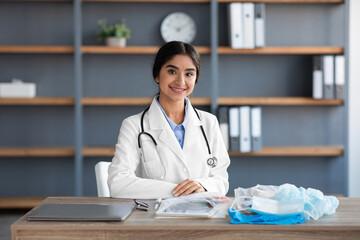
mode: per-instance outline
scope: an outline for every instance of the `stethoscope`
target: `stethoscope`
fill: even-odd
[[[149,110],[150,107],[147,107],[142,114],[141,119],[141,131],[138,136],[138,144],[139,148],[141,148],[140,139],[142,134],[149,136],[155,145],[156,146],[157,146],[157,142],[156,141],[150,133],[144,131],[144,127],[143,125],[145,113]],[[218,162],[217,158],[213,156],[207,159],[207,165],[212,168],[216,167]],[[210,147],[204,130],[202,125],[200,125],[201,130],[207,146],[209,155],[212,156]],[[201,121],[200,117],[196,109],[193,107],[194,110],[196,114],[200,121]]]

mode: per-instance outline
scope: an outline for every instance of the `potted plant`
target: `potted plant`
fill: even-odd
[[[131,35],[131,31],[126,25],[124,20],[119,22],[114,25],[107,25],[107,21],[105,20],[100,20],[98,23],[100,27],[100,29],[97,35],[100,41],[101,40],[105,40],[107,46],[125,47],[126,45],[126,41]]]

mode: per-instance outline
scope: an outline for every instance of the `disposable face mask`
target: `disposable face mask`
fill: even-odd
[[[252,197],[254,196],[266,198],[273,198],[278,188],[278,186],[270,185],[256,185],[256,186],[249,188],[242,188],[240,187],[234,190],[235,199],[232,205],[232,209],[233,208],[240,211],[242,210],[246,210],[250,208],[252,204]]]
[[[273,199],[280,200],[302,200],[304,203],[304,212],[308,218],[312,217],[315,221],[325,214],[328,215],[335,213],[335,211],[339,204],[339,202],[337,198],[333,196],[324,196],[322,192],[318,190],[311,188],[305,189],[301,187],[299,188],[291,184],[284,184],[279,187]]]

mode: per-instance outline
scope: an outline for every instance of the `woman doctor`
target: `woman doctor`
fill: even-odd
[[[156,55],[153,67],[153,78],[159,85],[159,95],[154,97],[149,108],[143,112],[129,117],[122,122],[115,153],[108,171],[109,175],[108,182],[111,197],[120,198],[136,198],[143,199],[166,198],[177,196],[182,196],[207,191],[225,195],[228,190],[228,178],[227,167],[231,163],[221,135],[218,122],[215,116],[207,112],[194,109],[187,97],[193,92],[195,84],[198,80],[200,71],[200,58],[198,53],[191,45],[181,42],[173,41],[162,46]]]

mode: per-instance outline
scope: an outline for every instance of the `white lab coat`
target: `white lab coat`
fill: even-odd
[[[178,184],[186,179],[194,180],[200,183],[208,192],[215,192],[224,195],[228,192],[228,177],[227,168],[230,164],[230,160],[220,132],[218,121],[215,116],[207,112],[198,110],[201,121],[197,116],[190,102],[188,108],[183,150],[177,140],[174,133],[154,98],[148,111],[144,117],[144,131],[150,133],[157,142],[157,147],[149,137],[143,134],[141,136],[141,142],[142,148],[140,149],[138,145],[138,136],[141,131],[141,117],[142,113],[128,117],[122,123],[114,157],[108,171],[109,175],[108,182],[111,197],[123,198],[155,199],[160,197],[165,198],[173,197],[172,191]],[[199,125],[203,125],[204,130],[208,140],[212,154],[218,161],[217,167],[212,168],[207,165],[207,159],[210,157],[206,143]]]

